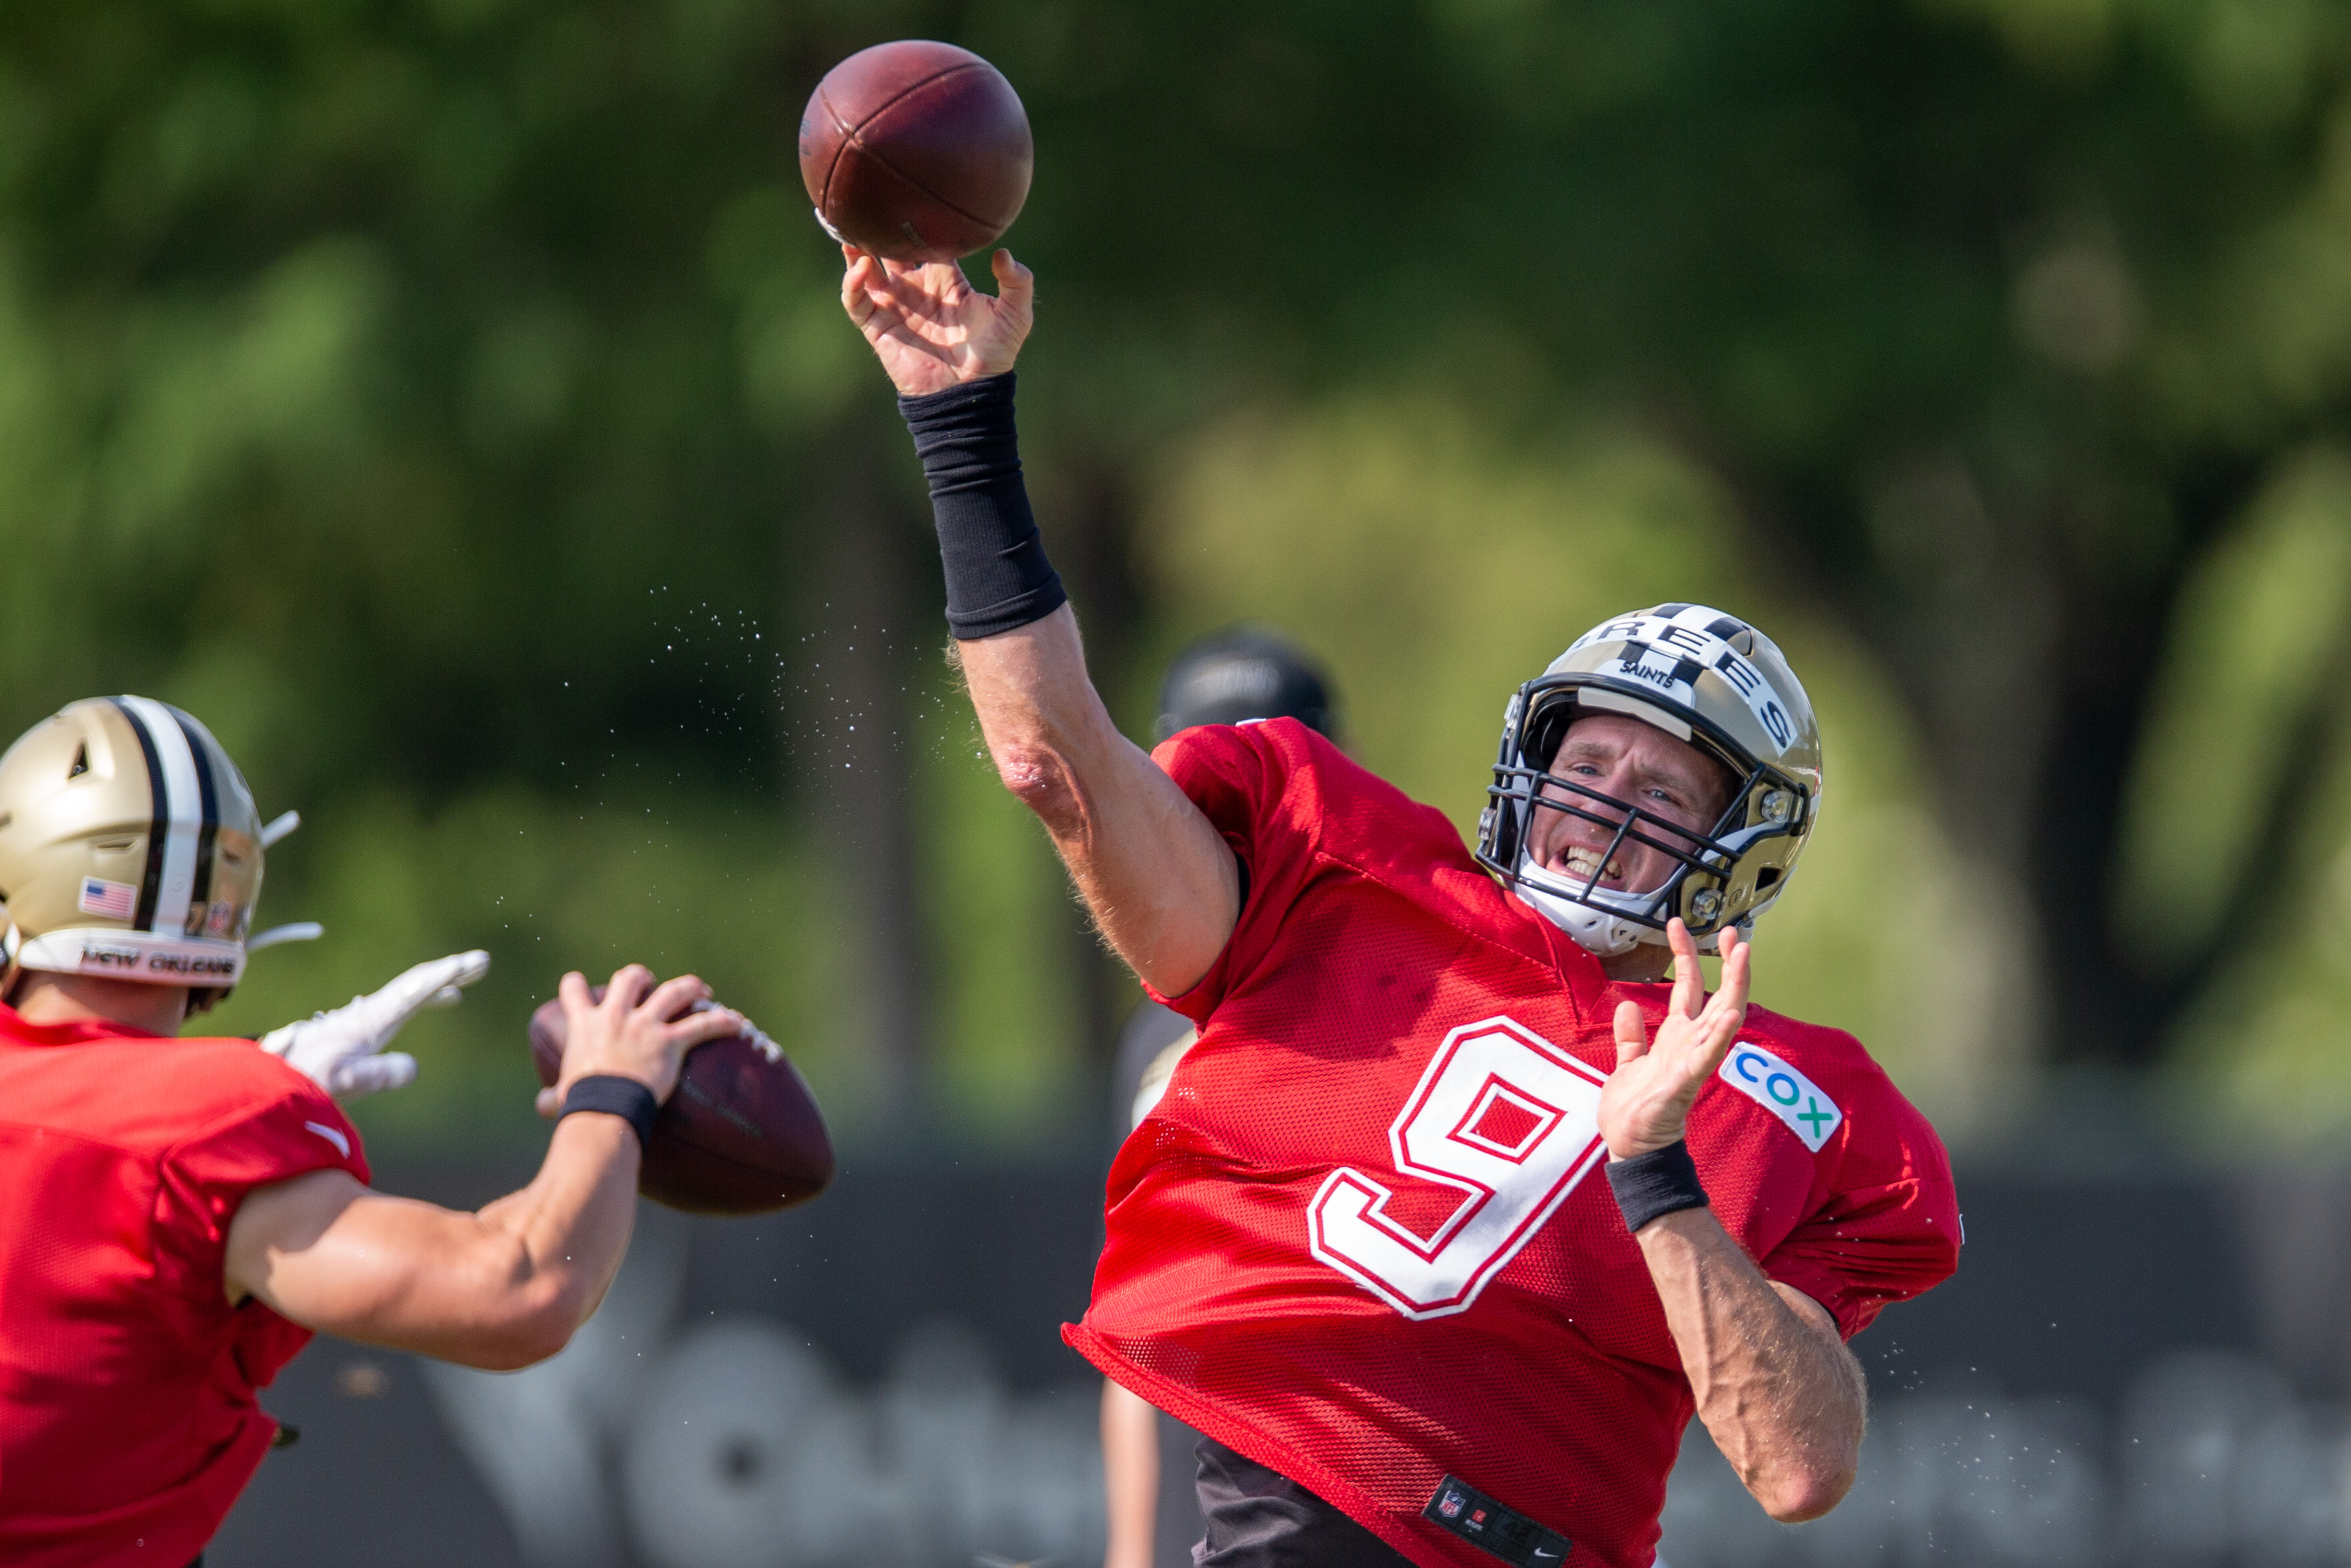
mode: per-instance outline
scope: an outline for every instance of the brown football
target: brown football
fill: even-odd
[[[989,245],[1009,227],[1026,201],[1033,167],[1033,141],[1025,110],[1008,81],[986,60],[952,44],[904,39],[870,47],[844,59],[824,77],[810,98],[800,123],[798,150],[804,183],[820,221],[834,236],[895,261],[925,263],[956,259]]]
[[[822,1192],[834,1173],[834,1154],[822,1113],[802,1076],[776,1044],[754,1029],[696,1046],[687,1054],[676,1090],[662,1107],[642,1164],[638,1190],[647,1197],[685,1212],[713,1215],[755,1215],[802,1203]],[[559,1001],[549,1001],[535,1010],[528,1030],[535,1069],[543,1086],[558,1082],[565,1047],[568,1024]]]

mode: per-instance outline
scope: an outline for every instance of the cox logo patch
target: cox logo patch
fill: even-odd
[[[1780,1118],[1815,1154],[1839,1128],[1844,1118],[1841,1109],[1798,1070],[1771,1051],[1741,1041],[1734,1046],[1718,1071],[1718,1077]]]

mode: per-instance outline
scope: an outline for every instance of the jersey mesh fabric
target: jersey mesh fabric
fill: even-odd
[[[19,1568],[154,1562],[178,1568],[203,1550],[260,1461],[277,1430],[255,1396],[311,1337],[255,1300],[229,1307],[222,1268],[228,1224],[252,1187],[329,1166],[370,1178],[357,1133],[330,1099],[293,1069],[244,1040],[158,1038],[101,1023],[34,1027],[3,1006],[0,1012],[0,1561]]]
[[[1313,1252],[1320,1203],[1343,1169],[1385,1191],[1384,1219],[1435,1249],[1499,1198],[1492,1189],[1406,1175],[1391,1131],[1447,1072],[1453,1041],[1510,1026],[1513,1053],[1589,1101],[1614,1061],[1612,1011],[1626,997],[1660,1019],[1667,987],[1611,985],[1592,958],[1479,871],[1442,814],[1411,802],[1301,725],[1282,720],[1184,732],[1155,755],[1248,865],[1249,898],[1228,946],[1198,987],[1168,1003],[1200,1024],[1200,1037],[1113,1166],[1107,1194],[1107,1242],[1087,1317],[1064,1335],[1103,1371],[1172,1414],[1324,1497],[1419,1563],[1491,1566],[1492,1558],[1420,1517],[1447,1472],[1573,1540],[1573,1568],[1636,1568],[1652,1561],[1664,1491],[1693,1402],[1645,1263],[1612,1200],[1589,1123],[1562,1113],[1537,1134],[1549,1103],[1509,1081],[1451,1132],[1508,1147],[1529,1170],[1552,1156],[1566,1184],[1499,1249],[1467,1301],[1416,1316]],[[1957,1202],[1940,1141],[1851,1037],[1752,1009],[1741,1037],[1797,1067],[1844,1118],[1816,1155],[1779,1117],[1722,1082],[1708,1083],[1692,1110],[1688,1142],[1719,1217],[1766,1271],[1821,1301],[1849,1337],[1884,1305],[1931,1287],[1957,1263]]]

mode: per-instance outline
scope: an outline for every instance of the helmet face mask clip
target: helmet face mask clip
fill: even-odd
[[[1702,950],[1713,950],[1724,927],[1746,928],[1782,893],[1817,814],[1821,792],[1817,727],[1808,701],[1775,645],[1746,623],[1703,606],[1674,603],[1616,618],[1595,628],[1515,695],[1509,706],[1479,836],[1478,859],[1531,905],[1593,953],[1607,956],[1663,941],[1669,920],[1682,918]],[[1579,718],[1602,715],[1634,718],[1681,741],[1721,769],[1729,793],[1711,829],[1698,829],[1550,772],[1570,727]],[[1535,864],[1529,852],[1541,812],[1555,811],[1605,829],[1611,836],[1588,874],[1566,874]],[[1601,885],[1607,868],[1628,844],[1662,855],[1670,868],[1662,883],[1646,890],[1620,891]]]

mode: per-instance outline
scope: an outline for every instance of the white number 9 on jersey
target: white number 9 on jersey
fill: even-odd
[[[1344,1166],[1326,1178],[1310,1207],[1310,1245],[1314,1258],[1368,1288],[1410,1319],[1434,1318],[1465,1311],[1605,1153],[1595,1122],[1603,1075],[1505,1017],[1456,1029],[1445,1040],[1389,1132],[1396,1170],[1462,1192],[1462,1201],[1426,1239],[1386,1216],[1392,1189],[1359,1171]]]

